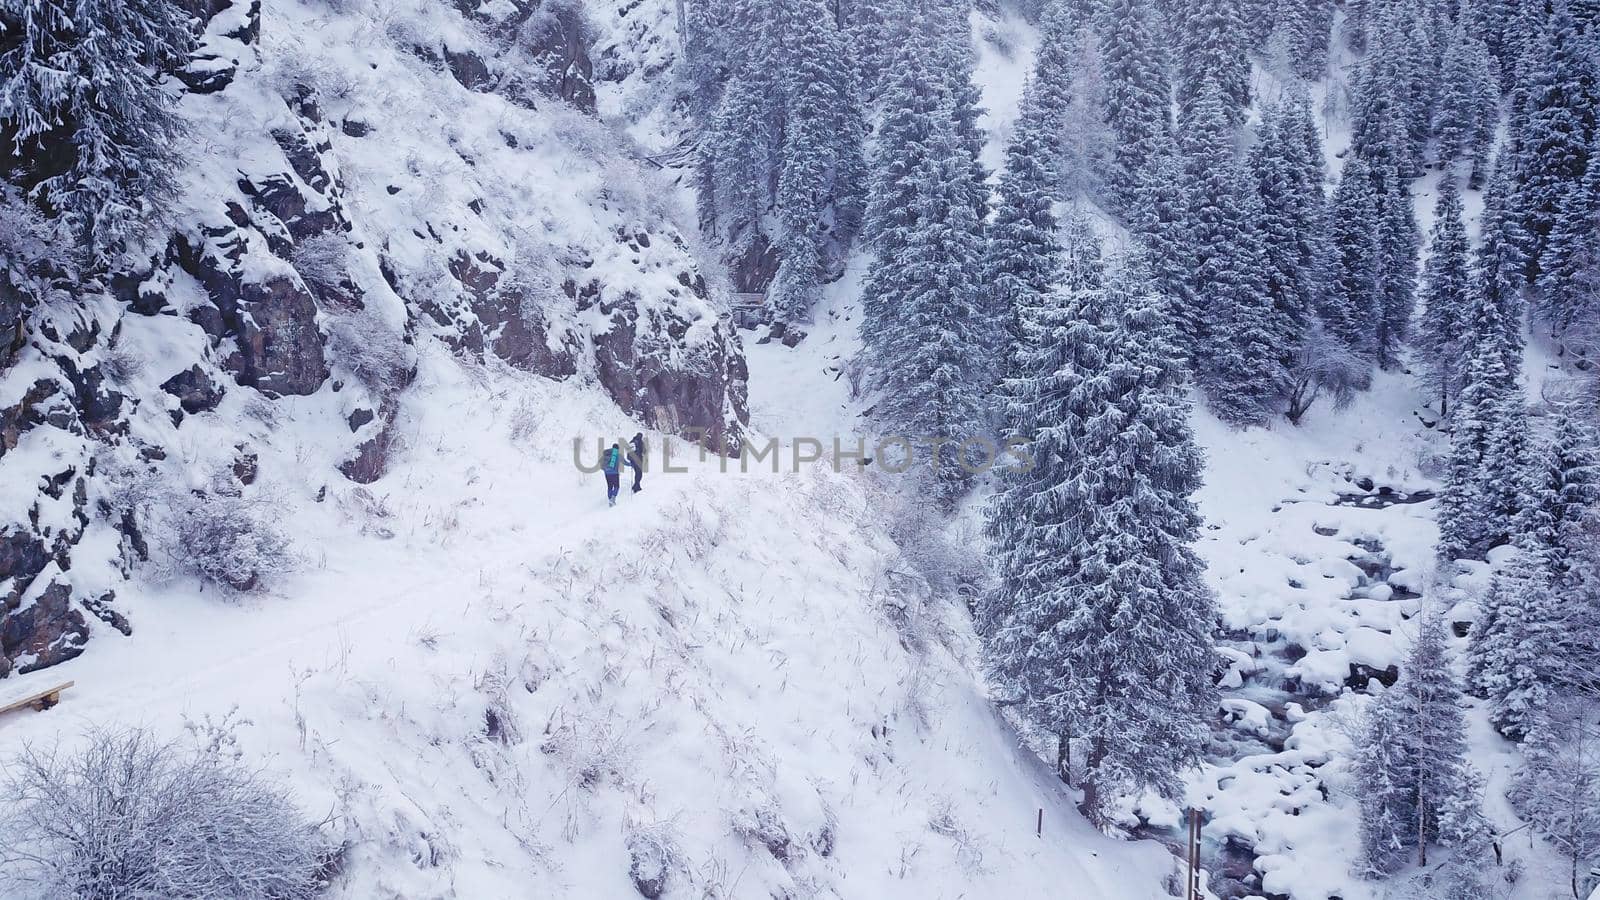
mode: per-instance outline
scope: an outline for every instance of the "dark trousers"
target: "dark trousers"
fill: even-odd
[[[641,466],[637,462],[631,461],[628,464],[634,473],[634,479],[632,487],[632,492],[638,492],[642,490],[641,484],[643,471]]]
[[[618,495],[620,488],[620,480],[619,473],[615,472],[606,472],[605,476],[607,487],[607,492],[608,500],[614,501]]]

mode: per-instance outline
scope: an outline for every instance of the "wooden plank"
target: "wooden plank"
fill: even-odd
[[[21,698],[0,707],[0,714],[20,709],[28,705],[39,710],[47,709],[57,704],[61,692],[76,685],[74,681],[68,681]]]

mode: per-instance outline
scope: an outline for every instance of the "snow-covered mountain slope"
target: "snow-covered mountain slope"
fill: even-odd
[[[646,170],[628,140],[583,112],[593,35],[576,7],[505,3],[483,11],[385,0],[371,3],[219,3],[194,12],[209,23],[178,111],[189,124],[178,196],[148,241],[146,266],[111,277],[107,294],[63,288],[29,317],[15,360],[0,377],[0,421],[6,423],[0,477],[20,490],[0,514],[0,578],[6,581],[0,673],[58,663],[80,652],[92,633],[139,627],[115,602],[123,576],[147,544],[127,486],[148,481],[180,495],[192,487],[212,495],[271,493],[273,485],[217,473],[249,470],[255,437],[294,435],[302,468],[365,484],[383,477],[396,437],[391,423],[422,344],[439,341],[469,358],[497,358],[525,371],[596,386],[644,423],[673,433],[691,427],[736,447],[743,427],[746,372],[738,342],[721,316],[716,269],[704,267],[669,186]]]
[[[146,587],[123,602],[139,628],[132,640],[99,642],[69,666],[8,681],[19,690],[65,674],[78,683],[58,709],[0,723],[5,745],[52,740],[91,725],[142,724],[167,734],[236,712],[238,746],[292,782],[306,810],[333,815],[331,834],[349,844],[338,896],[626,896],[666,871],[667,896],[1041,897],[1072,883],[1092,896],[1155,897],[1171,865],[1160,847],[1110,842],[1086,828],[1044,768],[1021,754],[972,681],[970,629],[958,607],[928,594],[881,529],[870,482],[812,467],[798,474],[724,472],[679,441],[673,445],[687,474],[650,473],[644,491],[607,510],[599,477],[573,468],[573,442],[637,429],[599,394],[491,364],[478,367],[424,344],[416,380],[395,418],[406,450],[374,486],[332,483],[297,463],[293,447],[262,441],[260,482],[274,484],[304,567],[267,596],[234,603],[183,583]]]

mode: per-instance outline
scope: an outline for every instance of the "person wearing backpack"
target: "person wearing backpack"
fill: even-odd
[[[607,486],[608,505],[614,507],[620,488],[620,470],[623,464],[623,455],[619,443],[615,443],[605,453],[603,457],[603,469]]]
[[[642,492],[642,477],[646,453],[646,449],[642,433],[637,433],[631,440],[631,451],[628,456],[627,464],[634,472],[634,481],[632,487],[632,493]]]

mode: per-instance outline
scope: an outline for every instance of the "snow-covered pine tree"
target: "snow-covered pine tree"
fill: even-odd
[[[783,227],[778,240],[782,261],[769,289],[769,304],[781,320],[794,321],[808,316],[826,276],[824,252],[826,213],[833,210],[834,239],[847,244],[860,224],[864,193],[862,151],[863,127],[850,69],[838,65],[846,50],[829,5],[821,0],[786,0],[788,64],[783,72],[786,122],[776,203]]]
[[[1073,74],[1076,64],[1076,49],[1087,23],[1069,0],[1049,0],[1041,11],[1039,48],[1036,52],[1031,73],[1031,87],[1034,92],[1033,105],[1040,120],[1050,122],[1052,130],[1060,128],[1071,100]]]
[[[1114,139],[1106,119],[1106,91],[1098,39],[1090,28],[1082,28],[1074,34],[1070,49],[1070,91],[1057,140],[1060,148],[1059,177],[1063,196],[1088,198],[1103,203],[1115,163]]]
[[[1190,290],[1190,278],[1198,263],[1195,245],[1190,237],[1185,176],[1185,159],[1171,132],[1162,138],[1157,155],[1150,163],[1146,185],[1131,218],[1130,229],[1142,246],[1153,289],[1165,300],[1179,354],[1192,365],[1199,355],[1205,336],[1201,302]]]
[[[1473,630],[1468,669],[1472,687],[1488,701],[1490,723],[1505,736],[1516,741],[1525,737],[1530,724],[1547,706],[1550,699],[1549,661],[1547,654],[1554,640],[1551,600],[1553,585],[1548,572],[1526,555],[1519,555],[1492,579],[1490,588],[1480,602],[1480,617]]]
[[[173,194],[173,174],[180,162],[174,151],[182,126],[161,78],[185,63],[193,43],[186,11],[170,0],[9,0],[0,10],[0,108],[0,171],[7,171],[46,208],[62,216],[92,253],[103,259],[123,249],[149,219],[149,212]]]
[[[970,203],[979,222],[986,220],[989,214],[988,173],[981,160],[986,136],[978,123],[983,112],[981,92],[974,78],[976,56],[969,22],[972,10],[972,0],[924,0],[924,12],[910,19],[932,26],[934,39],[933,50],[938,56],[935,69],[955,126],[955,136],[960,152],[967,161],[968,175],[963,182],[968,186]]]
[[[773,200],[771,186],[781,147],[780,123],[773,118],[768,101],[771,92],[769,80],[759,65],[749,60],[735,69],[725,84],[708,133],[700,151],[702,223],[721,235],[729,247],[729,255],[736,259],[761,250],[766,240],[761,223]]]
[[[1378,211],[1377,226],[1379,234],[1379,311],[1373,343],[1377,363],[1385,370],[1397,369],[1401,366],[1400,351],[1410,334],[1410,321],[1414,306],[1421,235],[1415,219],[1413,203],[1406,180],[1392,167],[1376,171]]]
[[[1594,430],[1578,410],[1563,408],[1558,411],[1550,441],[1536,454],[1531,467],[1526,503],[1516,524],[1517,541],[1520,549],[1554,578],[1564,578],[1569,571],[1577,546],[1590,537],[1585,531],[1591,512],[1600,512],[1600,450]]]
[[[1561,205],[1548,237],[1537,283],[1539,302],[1544,317],[1558,333],[1565,333],[1576,327],[1585,331],[1593,327],[1600,312],[1600,299],[1594,292],[1595,285],[1591,270],[1600,256],[1600,164],[1590,165],[1581,181],[1566,184]],[[1599,142],[1590,155],[1596,152],[1600,152]]]
[[[1007,151],[1005,169],[1000,178],[995,216],[989,228],[983,267],[983,283],[987,286],[991,365],[996,377],[1021,377],[1024,373],[1008,372],[1010,358],[1021,337],[1020,318],[1024,310],[1043,304],[1060,275],[1057,221],[1053,211],[1055,183],[1046,161],[1050,154],[1050,131],[1043,117],[1032,81],[1024,92],[1021,114]]]
[[[1513,473],[1525,472],[1526,415],[1520,385],[1506,367],[1507,333],[1497,307],[1478,292],[1464,342],[1465,364],[1461,391],[1453,421],[1445,489],[1439,503],[1440,549],[1441,559],[1480,558],[1491,548],[1506,543],[1521,502],[1521,486]]]
[[[1261,225],[1268,262],[1268,287],[1281,317],[1287,324],[1291,343],[1311,328],[1326,288],[1327,209],[1322,187],[1323,167],[1320,142],[1308,147],[1304,127],[1309,117],[1308,102],[1302,97],[1282,102],[1267,111],[1250,154],[1250,163],[1262,209]]]
[[[1537,30],[1537,36],[1521,57],[1516,95],[1522,111],[1517,119],[1514,207],[1527,241],[1526,277],[1534,281],[1541,271],[1547,242],[1560,217],[1570,188],[1582,179],[1588,167],[1590,148],[1595,142],[1597,117],[1600,112],[1600,77],[1586,37],[1576,28],[1566,0],[1550,0],[1548,14]],[[1542,9],[1542,2],[1526,5]]]
[[[1265,425],[1278,413],[1290,389],[1287,358],[1281,352],[1293,329],[1287,313],[1275,307],[1266,282],[1267,263],[1261,232],[1262,212],[1254,185],[1234,149],[1233,132],[1220,88],[1213,83],[1203,88],[1184,122],[1185,157],[1184,188],[1187,238],[1205,250],[1188,279],[1188,295],[1204,300],[1198,311],[1202,343],[1193,352],[1195,379],[1206,393],[1209,404],[1222,420],[1241,427]]]
[[[1574,897],[1586,890],[1585,868],[1600,852],[1600,723],[1593,714],[1593,697],[1570,697],[1551,704],[1525,741],[1522,768],[1518,771],[1508,794],[1514,808],[1554,847],[1567,864],[1565,876]]]
[[[1069,265],[1075,283],[1025,315],[1018,368],[1029,375],[1006,382],[1006,422],[1011,433],[1029,438],[1034,468],[1007,473],[989,510],[987,527],[999,554],[997,588],[984,602],[982,614],[990,665],[1033,726],[1083,748],[1084,808],[1093,823],[1107,828],[1116,794],[1149,789],[1171,798],[1180,790],[1180,773],[1197,759],[1215,701],[1210,654],[1214,610],[1193,545],[1200,520],[1190,495],[1198,486],[1202,460],[1189,429],[1183,378],[1159,303],[1144,288],[1114,275],[1108,288],[1094,287],[1094,268]],[[1068,259],[1086,255],[1076,248],[1093,241],[1087,224],[1079,216],[1067,223]]]
[[[1600,609],[1589,602],[1596,598],[1591,534],[1600,500],[1600,470],[1592,430],[1567,411],[1561,411],[1550,443],[1539,451],[1530,468],[1524,504],[1516,521],[1517,557],[1505,568],[1481,603],[1480,620],[1472,635],[1470,666],[1474,688],[1489,700],[1490,720],[1506,737],[1521,740],[1541,715],[1556,689],[1572,690],[1585,679],[1563,674],[1588,669],[1589,648],[1600,634]]]
[[[698,176],[702,225],[726,242],[730,259],[752,262],[775,250],[780,265],[771,285],[747,284],[744,289],[767,287],[773,311],[782,319],[804,318],[826,279],[860,228],[865,198],[864,121],[853,66],[839,64],[850,54],[832,5],[821,0],[726,0],[689,19],[692,24],[711,14],[725,16],[727,21],[697,24],[690,36],[709,30],[714,37],[697,37],[689,73],[700,90],[712,93],[720,88],[699,84],[706,79],[724,78],[701,145]],[[739,268],[760,272],[765,266],[750,265]]]
[[[1447,176],[1442,181],[1435,210],[1422,291],[1425,307],[1415,342],[1423,360],[1425,385],[1437,402],[1441,415],[1448,415],[1453,400],[1460,388],[1462,343],[1474,288],[1471,267],[1471,248],[1466,231],[1461,198],[1454,177]]]
[[[1353,156],[1346,164],[1333,197],[1330,219],[1330,240],[1333,270],[1321,316],[1328,329],[1355,352],[1371,360],[1376,358],[1375,324],[1382,311],[1381,284],[1382,245],[1380,241],[1378,196],[1366,162],[1360,156]]]
[[[1250,70],[1248,30],[1241,14],[1241,0],[1193,0],[1182,16],[1176,82],[1180,121],[1192,118],[1194,106],[1204,93],[1208,82],[1217,89],[1229,124],[1239,124],[1250,101]]]
[[[1443,626],[1437,613],[1430,612],[1418,619],[1418,632],[1397,684],[1383,692],[1368,708],[1366,731],[1354,764],[1362,811],[1361,834],[1366,867],[1378,874],[1394,872],[1412,858],[1425,866],[1430,843],[1463,848],[1483,839],[1489,827],[1480,810],[1481,781],[1467,760],[1465,724],[1460,707],[1462,696],[1447,659]]]
[[[1328,66],[1329,43],[1332,30],[1335,3],[1330,0],[1286,0],[1279,26],[1285,32],[1290,59],[1295,74],[1309,81],[1314,81],[1326,73]]]
[[[1508,77],[1512,69],[1507,58],[1507,51],[1512,42],[1508,39],[1514,17],[1513,10],[1517,0],[1463,0],[1459,7],[1459,18],[1466,23],[1470,32],[1481,37],[1490,54],[1502,91],[1509,83]]]
[[[891,255],[879,247],[867,276],[866,299],[871,316],[864,316],[863,332],[882,397],[874,412],[889,433],[911,439],[925,464],[936,502],[950,505],[970,483],[971,475],[960,463],[958,453],[961,441],[982,433],[981,397],[989,367],[986,306],[980,281],[983,246],[983,229],[972,206],[971,161],[957,133],[958,124],[946,103],[935,103],[920,143],[881,148],[905,168],[902,178],[881,181],[884,191],[903,192],[908,204],[882,243],[897,247]],[[874,198],[874,204],[881,209],[886,198]]]
[[[893,20],[905,9],[902,3],[879,0],[842,0],[838,5],[841,30],[846,38],[847,50],[854,67],[857,90],[865,106],[878,98],[880,83],[890,70],[899,23]]]
[[[1112,200],[1125,215],[1131,215],[1139,203],[1171,127],[1170,78],[1154,0],[1105,0],[1099,21],[1104,92],[1105,116],[1113,140],[1114,158],[1109,177]]]
[[[1391,165],[1407,178],[1421,174],[1432,109],[1431,93],[1437,74],[1429,70],[1431,50],[1424,39],[1416,33],[1415,24],[1402,4],[1383,6],[1379,14],[1380,26],[1373,31],[1371,50],[1365,55],[1354,89],[1351,103],[1352,149],[1379,173]]]
[[[1521,293],[1525,260],[1522,249],[1526,242],[1521,226],[1511,207],[1511,180],[1503,160],[1497,160],[1484,193],[1484,210],[1480,219],[1480,243],[1476,257],[1477,288],[1486,303],[1493,306],[1504,334],[1501,341],[1504,357],[1502,364],[1514,382],[1520,376],[1524,344],[1522,325],[1525,318],[1525,306]]]
[[[1463,16],[1451,31],[1440,74],[1440,97],[1433,124],[1438,162],[1447,172],[1457,162],[1470,161],[1470,183],[1476,187],[1482,184],[1499,112],[1499,84],[1488,49]]]

